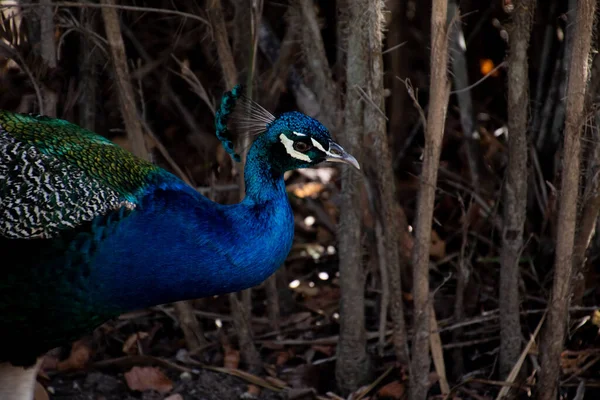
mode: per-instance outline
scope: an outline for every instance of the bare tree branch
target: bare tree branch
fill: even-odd
[[[42,59],[46,62],[48,67],[52,69],[56,68],[57,64],[57,57],[56,53],[54,13],[51,7],[44,7],[39,11],[40,23],[40,34],[41,53]],[[57,101],[58,97],[56,92],[46,85],[43,90],[44,112],[47,116],[57,117]],[[47,5],[51,4],[51,0],[40,0],[40,4]]]
[[[83,33],[80,39],[80,52],[79,56],[80,70],[80,91],[78,100],[79,116],[80,125],[84,128],[93,131],[96,129],[97,79],[97,67],[96,60],[98,56],[97,48],[89,34]],[[83,9],[81,15],[81,25],[85,27],[86,31],[93,32],[94,20],[94,12],[89,10]]]
[[[102,13],[108,42],[110,51],[113,69],[115,76],[122,113],[128,139],[130,143],[133,154],[144,159],[149,159],[149,154],[147,150],[141,125],[138,114],[133,87],[131,83],[127,61],[127,57],[121,31],[118,10],[115,8],[104,7]],[[115,5],[115,0],[102,0],[103,4],[111,5]]]
[[[426,398],[429,385],[430,358],[429,354],[430,338],[430,322],[429,261],[431,238],[431,226],[433,215],[438,168],[450,87],[447,75],[448,53],[447,0],[437,0],[433,2],[431,24],[430,97],[422,170],[419,186],[419,195],[417,205],[415,244],[413,256],[414,335],[412,349],[412,359],[410,377],[410,400],[422,400]]]
[[[213,30],[214,39],[225,82],[225,86],[230,89],[238,83],[238,75],[229,41],[221,4],[221,0],[210,0],[208,4],[207,10]]]
[[[590,118],[595,120],[595,124],[587,129],[591,137],[589,149],[583,151],[583,160],[587,159],[585,183],[581,199],[582,207],[575,240],[574,266],[572,289],[572,304],[581,305],[586,287],[586,279],[590,268],[586,260],[586,253],[596,229],[597,218],[600,211],[600,176],[598,172],[600,168],[600,112],[595,110]],[[584,112],[586,115],[592,111],[592,107],[600,87],[600,58],[597,53],[594,58],[590,79],[586,93]]]
[[[173,304],[179,322],[185,338],[188,350],[192,353],[196,353],[203,348],[207,346],[208,343],[204,337],[203,332],[197,319],[194,312],[194,308],[191,301],[181,301]]]
[[[0,5],[0,9],[13,7],[30,8],[70,7],[83,8],[95,8],[119,10],[155,13],[175,15],[180,17],[187,18],[201,22],[208,25],[208,21],[196,15],[175,10],[149,7],[145,7],[125,5],[121,5],[113,3],[103,2],[100,4],[88,2],[60,1],[55,2],[47,1],[47,2],[23,4],[19,4],[18,2],[4,2]]]
[[[574,240],[576,228],[577,204],[580,167],[581,130],[584,123],[584,108],[588,71],[588,59],[591,48],[592,31],[596,5],[596,0],[579,0],[577,4],[577,10],[574,23],[573,48],[569,71],[566,105],[566,113],[560,199],[558,217],[556,254],[555,258],[553,287],[547,321],[545,325],[542,345],[540,349],[541,361],[541,369],[538,384],[539,391],[538,398],[542,400],[555,400],[560,368],[560,356],[563,346],[569,301],[571,278],[573,266]]]

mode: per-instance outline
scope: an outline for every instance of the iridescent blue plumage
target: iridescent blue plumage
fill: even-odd
[[[293,241],[293,214],[287,198],[283,176],[287,170],[312,166],[324,161],[341,161],[358,166],[355,159],[333,142],[328,132],[319,122],[300,113],[286,113],[279,117],[252,118],[251,112],[245,125],[259,131],[248,153],[245,171],[246,196],[240,203],[232,205],[217,204],[204,197],[172,174],[135,158],[104,139],[64,121],[0,112],[0,227],[0,252],[5,260],[1,268],[3,278],[0,282],[0,360],[28,366],[46,351],[74,339],[120,313],[153,305],[241,290],[262,282],[284,262]],[[225,147],[234,157],[232,131],[226,126],[240,96],[237,88],[224,96],[223,106],[217,115],[217,132]],[[68,224],[55,220],[63,218]]]
[[[222,98],[221,105],[216,113],[215,120],[216,134],[225,149],[237,163],[241,160],[240,156],[234,150],[233,138],[228,126],[228,122],[231,115],[234,112],[236,104],[242,95],[243,89],[242,85],[237,85],[230,91],[225,93]]]

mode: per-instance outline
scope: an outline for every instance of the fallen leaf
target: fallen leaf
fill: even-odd
[[[381,388],[377,393],[379,397],[385,397],[395,399],[400,399],[404,396],[406,389],[405,385],[398,381],[394,381],[389,383]]]
[[[446,256],[446,242],[440,238],[438,234],[433,229],[431,232],[431,237],[430,256],[435,259],[440,259]]]
[[[129,388],[132,390],[139,391],[154,390],[163,393],[167,393],[173,389],[173,383],[160,369],[153,367],[138,367],[136,366],[124,374],[125,379]]]
[[[164,400],[184,400],[181,394],[176,393],[178,394],[173,394],[165,398]]]
[[[138,354],[138,349],[137,345],[138,341],[146,338],[150,335],[146,332],[136,332],[128,337],[125,341],[122,348],[123,353],[128,354]]]
[[[280,366],[284,365],[290,358],[291,356],[289,352],[287,351],[280,351],[282,352],[278,352],[277,355],[275,365]]]
[[[238,368],[240,361],[240,352],[229,345],[223,345],[224,353],[224,363],[223,365],[225,368],[236,369]]]
[[[591,322],[591,323],[599,327],[600,327],[600,310],[596,310],[592,313]]]
[[[313,198],[317,198],[319,194],[323,191],[325,187],[323,184],[316,182],[309,182],[305,183],[291,185],[290,189],[294,195],[300,198],[305,198],[309,197]]]
[[[58,371],[79,370],[84,368],[90,359],[92,354],[92,351],[89,344],[86,340],[80,340],[73,343],[69,357],[66,360],[57,362],[56,368]]]
[[[253,384],[249,384],[246,393],[252,397],[250,398],[258,398],[261,392],[261,390],[259,386]]]
[[[319,365],[309,364],[301,364],[293,368],[287,368],[281,371],[280,378],[286,382],[289,387],[296,388],[319,387],[320,381],[323,377],[322,370]]]

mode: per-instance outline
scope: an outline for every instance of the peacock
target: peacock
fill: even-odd
[[[276,117],[245,95],[239,85],[224,94],[215,119],[216,133],[225,149],[236,162],[242,160],[234,147],[235,131],[240,128],[254,137],[247,154],[244,175],[246,195],[238,204],[222,205],[208,199],[174,175],[152,163],[140,159],[103,137],[64,120],[38,115],[0,111],[0,301],[0,400],[31,400],[40,359],[48,350],[69,343],[121,313],[165,303],[238,291],[258,284],[271,275],[283,263],[291,248],[294,232],[294,217],[287,197],[283,175],[288,170],[311,167],[325,161],[342,162],[360,169],[357,160],[334,141],[326,128],[318,121],[300,112],[287,112]]]

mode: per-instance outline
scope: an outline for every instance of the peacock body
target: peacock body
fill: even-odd
[[[172,174],[131,154],[103,137],[63,120],[0,111],[0,251],[2,255],[0,287],[0,362],[29,368],[48,350],[74,340],[109,319],[123,312],[159,304],[241,290],[262,282],[282,264],[290,250],[293,238],[293,214],[286,195],[283,173],[291,169],[310,167],[326,160],[347,162],[358,167],[357,161],[332,140],[327,130],[317,121],[298,112],[286,113],[277,118],[241,95],[241,87],[225,94],[216,119],[217,135],[234,159],[240,160],[233,147],[232,121],[238,122],[257,135],[247,155],[245,173],[246,196],[239,204],[223,205],[212,202]]]

